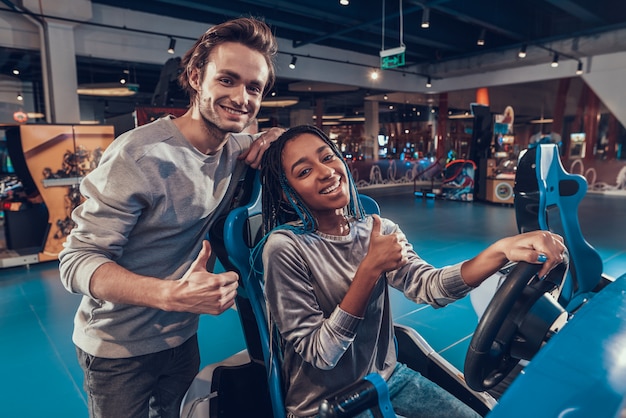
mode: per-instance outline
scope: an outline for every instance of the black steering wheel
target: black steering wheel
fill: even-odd
[[[468,348],[464,366],[465,379],[469,387],[477,391],[485,391],[491,389],[503,380],[521,360],[530,360],[546,340],[555,333],[567,322],[568,314],[556,301],[567,272],[567,263],[565,262],[554,268],[547,277],[542,279],[536,276],[542,265],[519,262],[511,272],[497,291],[484,312],[481,318]]]

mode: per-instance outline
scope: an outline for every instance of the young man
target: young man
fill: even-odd
[[[562,261],[565,248],[562,237],[546,231],[535,231],[500,239],[473,258],[450,266],[435,268],[417,255],[398,225],[388,219],[364,215],[356,187],[342,155],[325,133],[313,126],[299,126],[290,129],[271,145],[263,158],[261,173],[263,189],[263,220],[265,232],[271,231],[263,247],[265,290],[270,318],[282,337],[285,401],[288,418],[315,417],[322,400],[373,372],[379,373],[387,382],[394,413],[404,417],[477,417],[476,413],[447,392],[397,360],[388,287],[394,287],[415,302],[441,307],[461,298],[510,261],[522,261],[541,264],[540,278]]]
[[[84,295],[75,318],[73,338],[81,366],[84,370],[89,412],[91,417],[178,417],[181,400],[199,368],[199,350],[196,336],[199,314],[219,315],[234,304],[238,277],[235,272],[212,274],[206,267],[212,248],[203,239],[213,220],[232,200],[236,180],[232,173],[245,163],[257,169],[264,151],[283,130],[275,129],[259,137],[240,133],[253,122],[259,110],[263,95],[271,88],[275,79],[274,58],[278,46],[269,27],[258,19],[241,18],[208,29],[182,60],[183,71],[179,81],[190,97],[190,109],[180,118],[166,117],[122,135],[107,149],[98,167],[82,180],[81,191],[87,200],[72,214],[76,225],[60,255],[61,280],[69,291]]]

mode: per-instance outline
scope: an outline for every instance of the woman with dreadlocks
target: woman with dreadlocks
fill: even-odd
[[[397,361],[388,291],[388,285],[400,290],[411,300],[440,307],[460,298],[511,260],[543,264],[539,274],[544,275],[563,260],[564,245],[561,237],[545,231],[537,231],[499,240],[471,260],[441,268],[432,267],[417,255],[398,226],[388,219],[364,215],[355,185],[337,148],[322,131],[312,126],[298,126],[287,131],[266,150],[262,163],[264,231],[270,233],[264,244],[263,257],[266,296],[272,326],[276,325],[282,340],[286,407],[289,417],[315,416],[323,399],[373,372],[379,373],[388,383],[392,404],[397,415],[409,417],[478,416],[475,412],[441,388]]]

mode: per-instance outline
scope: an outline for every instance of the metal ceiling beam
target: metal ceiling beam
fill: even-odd
[[[472,16],[466,11],[464,11],[457,7],[453,8],[445,5],[446,1],[438,4],[428,5],[433,9],[467,24],[475,25],[479,28],[484,28],[489,31],[495,33],[520,41],[524,39],[525,36],[519,32],[510,29],[514,25],[509,25],[508,22],[500,22],[496,24],[491,21],[486,20],[485,17],[491,15],[496,15],[501,18],[507,15],[506,13],[497,13],[492,9],[487,12],[478,8],[474,2],[463,3],[463,5],[474,12]],[[498,3],[493,7],[510,7],[509,3],[505,4]],[[506,27],[501,23],[507,23]],[[480,18],[476,16],[481,16]]]
[[[579,19],[584,22],[594,24],[605,24],[606,21],[590,11],[589,10],[570,0],[544,0],[548,3]]]
[[[328,33],[324,35],[304,41],[298,42],[294,41],[294,46],[295,48],[303,46],[308,44],[315,43],[341,35],[371,26],[375,25],[380,24],[385,20],[389,20],[400,16],[400,12],[395,12],[390,15],[376,19],[365,22],[354,26],[348,27],[336,32]],[[419,7],[413,7],[404,12],[405,14],[409,14],[418,10],[421,10],[421,6]]]

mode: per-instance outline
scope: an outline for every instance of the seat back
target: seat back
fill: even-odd
[[[280,358],[272,353],[279,353],[277,338],[273,338],[269,325],[263,288],[263,269],[261,256],[252,257],[252,252],[256,245],[263,237],[261,194],[261,183],[257,172],[251,187],[252,191],[248,204],[234,209],[227,216],[223,227],[224,245],[230,265],[240,273],[240,286],[238,290],[237,303],[251,359],[264,362],[266,370],[274,418],[285,417]],[[379,205],[372,198],[362,195],[360,199],[367,214],[380,213]]]
[[[253,180],[251,197],[248,204],[231,210],[225,221],[224,228],[224,245],[229,263],[238,271],[240,278],[240,285],[238,290],[237,305],[247,345],[252,359],[263,363],[266,369],[273,416],[276,418],[285,416],[282,386],[281,382],[280,359],[272,355],[271,346],[277,344],[271,337],[262,284],[262,264],[261,257],[252,258],[252,251],[262,237],[261,184],[257,174]]]
[[[582,234],[578,217],[578,207],[587,191],[587,182],[583,176],[566,172],[562,165],[557,144],[539,144],[525,151],[520,157],[515,182],[515,198],[514,203],[518,228],[520,232],[536,230],[550,230],[563,236],[570,255],[570,268],[561,293],[560,301],[563,306],[576,305],[573,301],[591,293],[600,283],[602,279],[603,266],[601,258],[593,246],[586,241]]]

